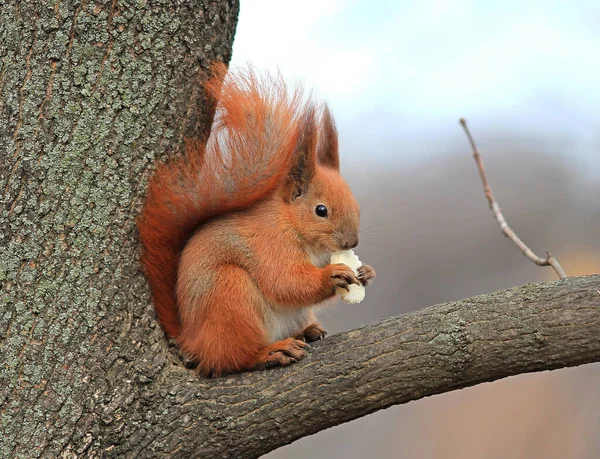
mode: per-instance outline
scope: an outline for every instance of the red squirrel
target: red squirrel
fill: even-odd
[[[288,365],[306,356],[309,342],[325,338],[326,332],[315,318],[311,307],[334,296],[336,287],[346,288],[353,283],[364,285],[376,275],[372,267],[364,265],[355,273],[345,264],[329,264],[329,255],[335,251],[353,248],[358,244],[359,206],[346,182],[340,177],[337,132],[330,110],[302,97],[300,89],[292,90],[279,78],[259,74],[251,69],[230,73],[222,63],[213,67],[214,76],[206,85],[207,93],[216,99],[217,107],[210,137],[205,144],[189,143],[184,157],[159,166],[150,181],[146,201],[137,224],[143,248],[141,260],[152,291],[157,317],[167,335],[175,339],[183,352],[198,363],[198,369],[203,375],[215,376],[258,368]]]

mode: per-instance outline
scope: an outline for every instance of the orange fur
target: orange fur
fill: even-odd
[[[191,146],[184,157],[159,167],[150,182],[146,202],[138,223],[143,247],[142,262],[151,287],[158,319],[167,334],[176,339],[182,350],[198,362],[201,373],[216,375],[259,367],[290,364],[306,355],[305,344],[291,336],[300,336],[305,328],[311,330],[306,336],[324,337],[325,332],[314,320],[310,307],[333,296],[336,287],[359,281],[345,265],[328,265],[326,259],[330,252],[358,243],[359,207],[340,175],[335,126],[328,110],[318,119],[313,103],[302,98],[300,90],[289,90],[280,78],[258,75],[252,70],[227,74],[223,64],[214,68],[217,76],[207,84],[207,89],[218,101],[216,116],[206,147]],[[325,205],[330,210],[326,218],[315,215],[316,205]],[[325,262],[310,261],[314,256],[323,258]]]

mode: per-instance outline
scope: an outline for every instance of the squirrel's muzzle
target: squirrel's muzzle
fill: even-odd
[[[350,236],[345,236],[341,238],[340,243],[340,248],[344,250],[348,250],[354,248],[358,245],[359,242],[358,235],[348,235]]]

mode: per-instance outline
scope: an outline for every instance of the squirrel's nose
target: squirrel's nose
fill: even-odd
[[[347,250],[354,248],[359,244],[358,236],[353,236],[344,240],[342,244],[342,249]]]

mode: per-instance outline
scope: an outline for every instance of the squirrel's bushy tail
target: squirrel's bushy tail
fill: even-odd
[[[175,294],[179,257],[185,243],[200,224],[217,215],[243,209],[272,194],[280,185],[290,169],[298,132],[299,120],[307,109],[299,90],[289,90],[281,78],[258,74],[251,69],[228,74],[225,65],[218,64],[213,67],[214,77],[207,84],[206,89],[218,102],[211,134],[206,146],[190,142],[183,157],[158,167],[149,184],[146,201],[138,222],[138,227],[143,247],[141,259],[152,290],[154,304],[159,321],[169,337],[176,337],[180,330]]]

